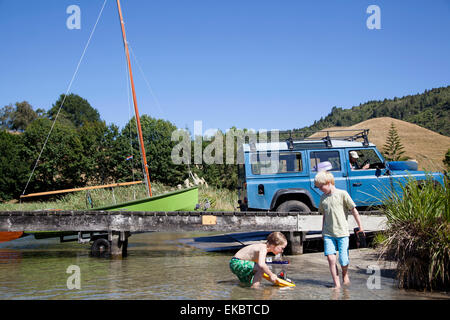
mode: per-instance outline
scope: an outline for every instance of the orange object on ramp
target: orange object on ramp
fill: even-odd
[[[23,234],[23,232],[21,231],[19,232],[0,232],[0,242],[5,242],[13,240],[20,238]]]

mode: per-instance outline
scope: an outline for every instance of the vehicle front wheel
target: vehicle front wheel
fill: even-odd
[[[278,205],[277,212],[311,212],[310,208],[304,203],[300,201],[296,200],[291,200],[283,202],[279,207]]]

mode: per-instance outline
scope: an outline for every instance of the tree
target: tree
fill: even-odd
[[[87,122],[92,122],[101,121],[100,116],[97,110],[92,107],[87,100],[75,94],[71,94],[67,95],[64,100],[64,96],[63,93],[48,112],[48,115],[51,120],[54,120],[63,101],[64,103],[60,112],[57,118],[63,118],[68,120],[73,123],[76,127],[80,127]]]
[[[79,130],[80,139],[83,146],[83,153],[86,155],[84,169],[86,173],[86,179],[88,183],[95,184],[106,184],[116,182],[130,181],[133,177],[132,173],[132,165],[134,161],[126,161],[127,157],[132,154],[131,150],[129,135],[120,133],[118,127],[113,124],[108,126],[103,122],[93,122],[84,124]],[[136,176],[134,180],[141,178]]]
[[[0,111],[0,128],[12,130],[24,131],[29,124],[38,118],[38,114],[34,111],[32,107],[26,100],[22,102],[16,102],[14,107],[12,104],[3,107]]]
[[[85,182],[84,178],[85,174],[84,167],[86,162],[85,157],[90,155],[84,155],[83,148],[78,132],[73,125],[57,121],[44,149],[29,186],[27,193],[33,192],[66,189],[83,186]],[[24,143],[25,147],[21,158],[28,163],[30,173],[41,150],[45,140],[50,130],[52,123],[49,119],[37,119],[30,124],[23,135]]]
[[[24,188],[27,177],[28,169],[25,162],[21,158],[20,154],[24,147],[23,142],[22,135],[9,133],[4,130],[0,130],[0,148],[1,152],[0,161],[0,200],[2,201],[14,198],[18,198],[23,188]]]
[[[450,149],[448,149],[448,150],[443,161],[443,162],[447,169],[447,171],[450,171]]]
[[[403,145],[402,145],[395,126],[394,123],[391,123],[391,127],[388,133],[387,139],[385,144],[383,147],[383,155],[387,161],[403,161],[408,159],[409,158],[402,155],[405,153]]]
[[[11,129],[11,116],[14,111],[14,108],[12,104],[8,104],[10,105],[5,106],[1,109],[0,110],[0,129]]]
[[[187,165],[183,164],[178,165],[174,164],[171,157],[171,153],[177,142],[171,141],[172,133],[178,128],[168,121],[153,118],[147,115],[142,115],[140,118],[144,141],[149,172],[151,181],[153,180],[173,186],[178,184],[182,184],[184,180],[188,177]],[[121,150],[120,154],[123,159],[118,169],[125,171],[125,167],[129,166],[128,161],[124,161],[126,157],[131,155],[130,146],[130,132],[132,141],[133,153],[133,163],[140,178],[142,179],[141,160],[140,152],[136,128],[136,121],[134,116],[123,129],[121,135],[121,140],[129,143],[128,147]],[[129,176],[132,170],[128,167]],[[128,143],[123,142],[122,145],[126,145]]]
[[[32,106],[26,101],[22,101],[24,102],[18,102],[15,104],[16,108],[14,112],[11,115],[12,127],[10,127],[14,130],[24,131],[30,123],[34,121],[38,117],[37,113],[33,110]]]

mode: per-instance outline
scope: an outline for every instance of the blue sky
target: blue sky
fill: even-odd
[[[225,0],[121,0],[128,40],[144,73],[145,79],[133,59],[132,64],[140,113],[172,121],[177,127],[193,129],[195,119],[203,121],[203,130],[214,128],[225,130],[231,127],[261,129],[287,129],[304,127],[328,114],[333,106],[348,108],[370,100],[399,97],[450,84],[450,0],[422,1],[375,1]],[[0,0],[0,35],[3,43],[0,52],[0,106],[25,100],[35,108],[49,109],[66,90],[104,0],[40,0]],[[126,67],[121,33],[115,0],[108,0],[101,19],[70,91],[88,100],[106,122],[123,127],[130,117],[127,96]],[[81,10],[81,30],[68,30],[66,7],[77,4]],[[368,30],[366,22],[370,15],[365,11],[369,5],[379,5],[381,12],[381,30]],[[150,83],[155,99],[148,88],[146,80]]]

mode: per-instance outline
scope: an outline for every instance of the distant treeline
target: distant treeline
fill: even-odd
[[[31,105],[25,101],[2,107],[0,111],[0,201],[18,198],[28,183],[26,194],[30,193],[137,180],[142,180],[142,171],[135,119],[131,119],[121,131],[115,124],[108,125],[102,120],[97,110],[91,106],[87,100],[75,94],[71,94],[64,98],[63,94],[48,111],[41,109],[34,111]],[[371,118],[387,116],[414,123],[444,135],[450,136],[450,86],[429,90],[421,94],[380,101],[371,101],[356,107],[346,110],[334,107],[329,115],[310,126],[295,131],[316,131],[333,126],[349,126]],[[220,188],[236,189],[237,185],[237,174],[236,165],[225,161],[221,162],[194,164],[194,153],[191,154],[191,165],[181,164],[177,165],[172,162],[171,154],[178,141],[171,141],[172,133],[178,128],[171,122],[142,115],[141,120],[151,180],[171,186],[182,184],[189,177],[191,172],[206,180],[208,184]],[[211,141],[202,140],[202,152],[211,150]],[[216,154],[216,149],[212,153],[224,160],[226,149],[224,146],[222,156]],[[52,132],[41,155],[39,155],[51,129]],[[234,145],[235,159],[238,146]],[[29,181],[33,167],[36,170]],[[194,149],[194,136],[190,146]]]
[[[65,99],[63,107],[58,115],[59,107],[64,98],[63,94],[49,111],[39,109],[35,111],[26,101],[6,106],[0,109],[0,202],[14,198],[18,199],[27,184],[26,194],[37,192],[65,189],[118,182],[142,180],[142,168],[136,128],[136,122],[134,116],[121,131],[115,124],[108,125],[100,119],[100,115],[86,100],[75,94],[70,94]],[[211,185],[221,188],[236,189],[237,175],[234,165],[209,164],[189,165],[184,164],[174,165],[171,158],[172,149],[179,142],[171,141],[172,133],[178,128],[168,121],[153,118],[142,114],[141,121],[151,180],[171,186],[184,183],[190,172],[204,178]],[[54,126],[37,164],[36,162],[54,122]],[[29,182],[30,174],[35,166],[35,171]],[[202,150],[208,144],[203,141]],[[57,122],[53,121],[58,113]]]
[[[337,126],[350,126],[369,119],[380,117],[389,117],[401,120],[415,124],[436,132],[443,135],[450,136],[450,86],[429,90],[425,90],[423,94],[409,95],[401,98],[387,99],[376,101],[369,101],[363,104],[345,110],[339,107],[333,107],[331,111],[326,117],[314,122],[311,126],[294,130],[297,131],[318,131],[327,128]]]

